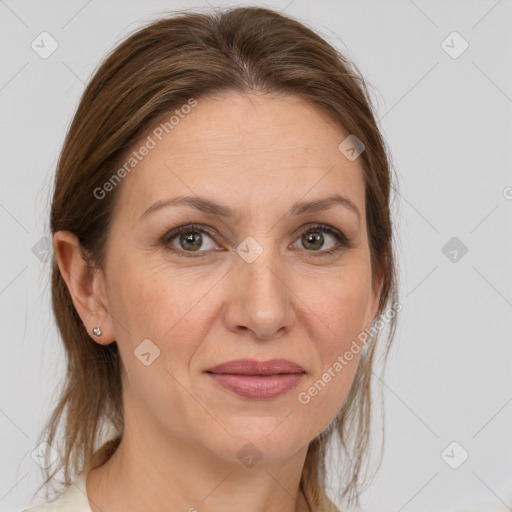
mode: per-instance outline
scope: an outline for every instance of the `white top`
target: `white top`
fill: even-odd
[[[23,509],[21,512],[92,512],[89,504],[86,487],[86,480],[87,472],[83,471],[75,480],[61,497],[53,502],[37,505],[27,509]]]

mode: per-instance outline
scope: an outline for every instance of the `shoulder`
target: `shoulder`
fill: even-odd
[[[68,507],[72,504],[69,499],[67,500],[64,499],[67,494],[58,499],[52,502],[37,505],[18,511],[21,512],[50,512],[67,511],[71,512],[71,509]],[[78,511],[79,509],[75,509]]]
[[[68,510],[67,506],[61,498],[53,502],[36,505],[32,507],[21,510],[18,512],[54,512]]]
[[[59,498],[52,502],[36,505],[20,510],[19,512],[74,512],[91,512],[88,500],[85,484],[86,473],[82,473],[69,487],[63,495]]]
[[[81,505],[79,501],[75,499],[69,499],[66,492],[66,495],[52,502],[37,505],[24,509],[18,512],[84,512],[88,512],[91,510],[89,508],[85,508]]]

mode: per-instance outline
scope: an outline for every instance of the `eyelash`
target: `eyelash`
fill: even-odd
[[[172,240],[183,233],[196,232],[205,233],[213,239],[217,235],[216,231],[198,224],[192,223],[177,228],[164,234],[157,242],[169,251],[185,257],[198,258],[206,257],[210,251],[198,251],[201,255],[191,251],[186,251],[170,248],[169,245]],[[309,232],[324,231],[333,236],[338,241],[338,245],[328,250],[320,251],[315,254],[316,251],[307,251],[314,257],[329,256],[334,254],[343,249],[352,248],[354,245],[352,241],[341,232],[327,224],[318,223],[309,226],[300,232],[297,237],[298,238]]]

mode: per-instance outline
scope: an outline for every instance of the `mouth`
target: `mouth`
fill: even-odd
[[[300,365],[283,359],[277,359],[266,361],[259,361],[246,359],[227,362],[208,369],[205,373],[217,383],[240,396],[253,399],[271,399],[282,395],[296,386],[306,373]]]

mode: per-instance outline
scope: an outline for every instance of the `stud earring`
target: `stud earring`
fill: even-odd
[[[94,327],[92,331],[95,336],[100,336],[102,332],[101,331],[100,327]]]

